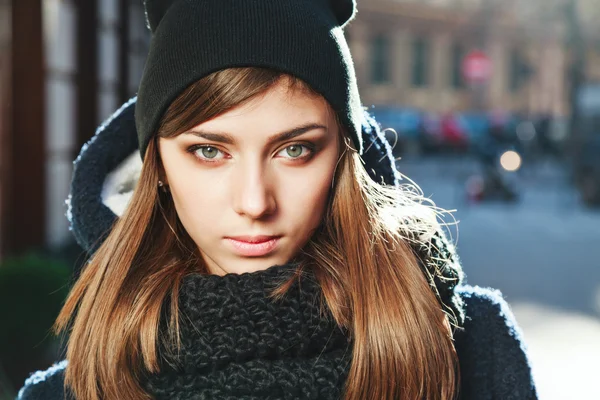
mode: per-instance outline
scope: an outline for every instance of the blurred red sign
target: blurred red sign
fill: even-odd
[[[490,79],[492,72],[492,63],[488,56],[483,51],[477,50],[472,50],[464,59],[462,65],[462,72],[465,79],[469,82],[483,82]]]

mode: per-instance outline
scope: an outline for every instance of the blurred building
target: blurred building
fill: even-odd
[[[70,238],[65,212],[74,159],[82,146],[93,134],[98,124],[136,92],[147,50],[149,38],[141,0],[0,0],[0,257],[38,247],[58,247]],[[575,0],[359,0],[359,17],[349,25],[347,33],[355,63],[364,104],[409,106],[440,112],[478,108],[523,111],[532,113],[549,112],[559,116],[569,113],[568,94],[573,50],[584,47],[584,74],[590,79],[600,78],[600,26],[597,22],[600,0],[576,0],[577,14],[568,14],[565,7]],[[490,82],[473,90],[462,79],[461,66],[465,54],[476,48],[484,50],[493,62],[493,73]]]
[[[34,248],[62,246],[71,236],[65,216],[73,163],[82,145],[92,137],[98,124],[107,117],[136,92],[147,51],[149,38],[141,0],[0,0],[0,257]]]
[[[446,112],[473,109],[516,111],[534,114],[549,113],[560,116],[568,114],[569,84],[569,69],[573,40],[585,41],[587,58],[586,71],[589,78],[600,78],[600,55],[597,44],[600,37],[596,23],[600,8],[600,0],[577,0],[578,21],[571,21],[567,11],[569,0],[370,0],[361,2],[357,19],[349,25],[348,35],[356,66],[363,103],[370,105],[393,105],[414,107],[434,112]],[[463,79],[461,66],[465,56],[473,49],[483,50],[492,62],[492,76],[486,84],[473,88]],[[574,37],[571,27],[572,22],[582,25],[581,37]]]

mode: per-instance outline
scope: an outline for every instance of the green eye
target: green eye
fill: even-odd
[[[202,147],[201,150],[203,156],[208,159],[212,159],[216,157],[218,154],[219,150],[213,147]]]
[[[286,151],[289,156],[293,158],[296,158],[302,155],[303,151],[303,146],[297,145],[291,145],[286,148]]]

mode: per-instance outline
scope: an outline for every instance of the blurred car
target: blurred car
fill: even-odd
[[[447,114],[442,117],[441,123],[442,137],[445,145],[448,149],[462,151],[468,149],[468,136],[464,125],[461,120],[459,115],[455,114]]]
[[[427,154],[439,152],[443,149],[444,143],[442,134],[441,119],[436,113],[424,113],[422,119],[421,132],[419,137],[420,147],[422,152]]]
[[[464,112],[459,115],[460,122],[468,138],[469,145],[471,149],[476,148],[484,140],[488,133],[490,123],[489,118],[486,114],[478,112]]]
[[[469,151],[475,154],[481,151],[481,147],[487,144],[490,135],[494,135],[496,139],[503,143],[510,144],[518,148],[522,146],[521,140],[517,134],[517,128],[521,120],[515,115],[498,111],[490,113],[472,111],[441,114],[414,109],[391,106],[377,106],[370,110],[385,132],[387,139],[394,148],[394,153],[399,154],[437,153],[454,152],[463,153]]]

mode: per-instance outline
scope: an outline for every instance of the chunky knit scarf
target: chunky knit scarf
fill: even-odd
[[[185,278],[180,292],[181,332],[182,345],[180,353],[175,357],[168,357],[160,374],[150,377],[145,388],[159,399],[336,399],[340,397],[346,377],[351,354],[350,342],[327,311],[321,312],[319,288],[310,272],[303,275],[280,301],[268,298],[270,291],[280,283],[293,275],[297,265],[287,264],[259,272],[223,276],[191,275]]]
[[[268,298],[272,290],[295,274],[298,264],[292,263],[257,272],[222,276],[193,274],[184,278],[179,299],[182,347],[179,354],[165,357],[160,375],[150,376],[145,388],[159,399],[339,399],[342,393],[350,364],[352,348],[348,333],[338,327],[322,299],[320,288],[310,270],[305,269],[284,297],[279,300]],[[421,260],[429,261],[420,264],[432,273],[434,268],[446,267],[432,283],[436,287],[440,302],[462,322],[462,309],[459,298],[451,289],[458,280],[450,261],[438,252],[433,255],[431,246],[415,249]],[[435,235],[432,242],[440,244],[441,237]],[[435,265],[434,260],[439,260],[440,265]]]

